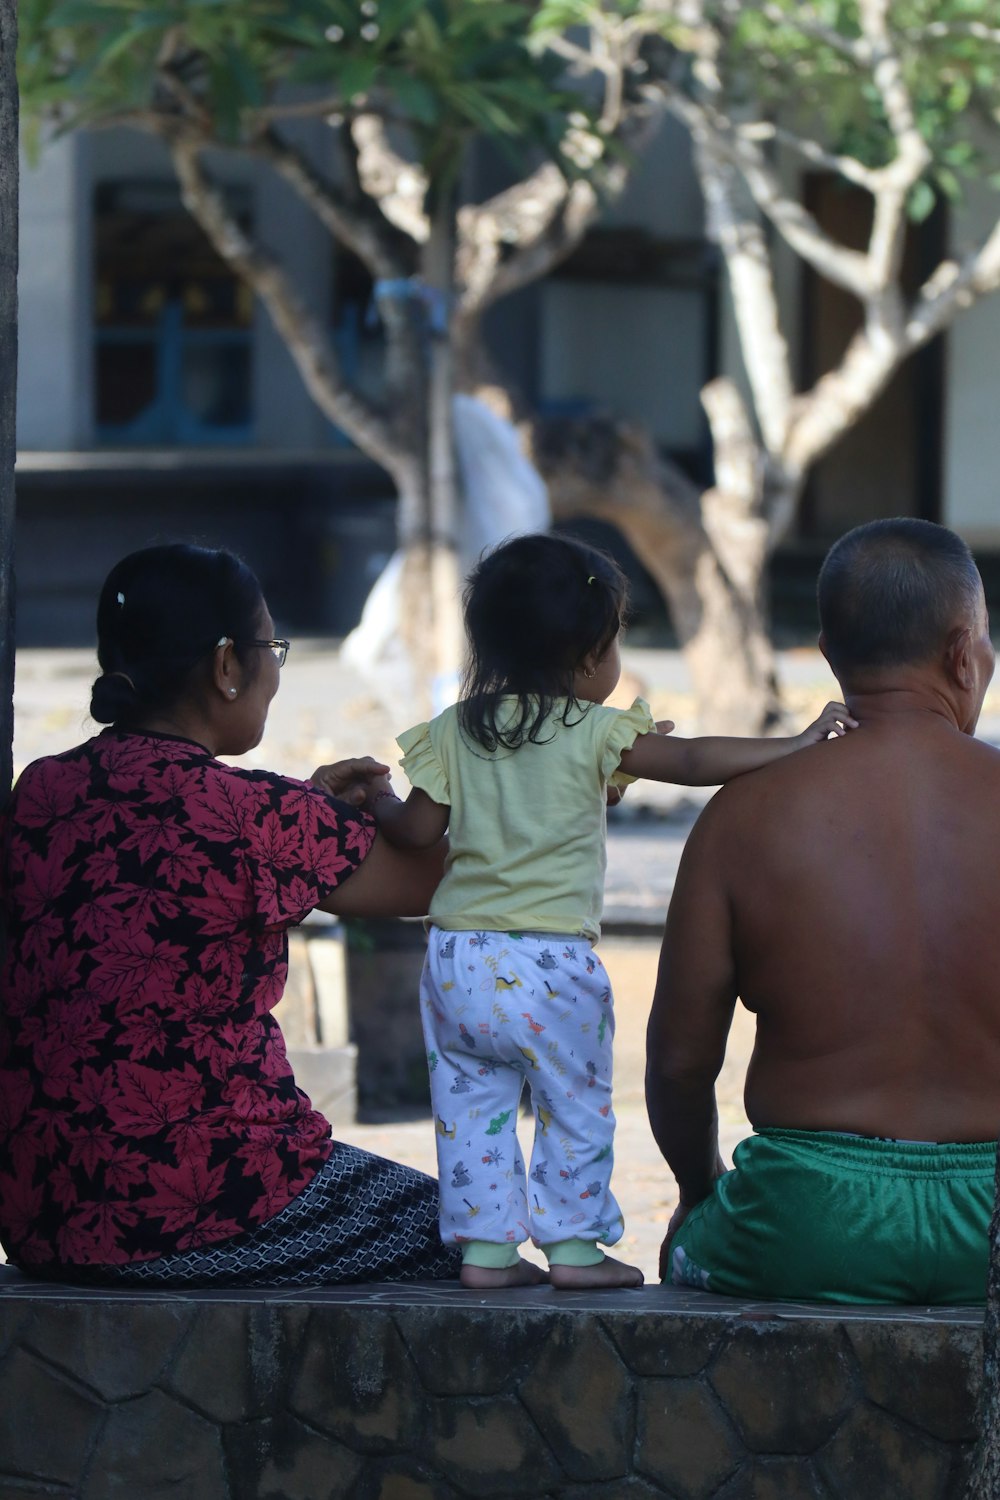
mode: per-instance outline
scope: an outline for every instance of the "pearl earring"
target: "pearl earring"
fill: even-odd
[[[238,690],[234,687],[230,687],[228,691],[231,697],[235,697]]]

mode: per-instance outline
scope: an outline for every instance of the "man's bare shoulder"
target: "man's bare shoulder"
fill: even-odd
[[[759,838],[762,825],[787,830],[802,814],[836,808],[871,795],[873,786],[922,773],[947,776],[951,795],[961,795],[963,788],[969,799],[981,799],[994,784],[1000,792],[1000,748],[950,728],[933,728],[930,734],[908,734],[866,730],[864,725],[846,735],[790,754],[755,771],[734,778],[708,802],[692,832],[698,834],[698,844],[718,850],[721,843],[728,848],[744,837]]]

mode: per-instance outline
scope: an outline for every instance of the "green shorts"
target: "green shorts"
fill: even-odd
[[[691,1211],[672,1243],[670,1281],[735,1296],[867,1304],[977,1304],[985,1301],[997,1142],[948,1144],[910,1143],[837,1133],[763,1129],[736,1147],[733,1169],[717,1180],[712,1194]]]

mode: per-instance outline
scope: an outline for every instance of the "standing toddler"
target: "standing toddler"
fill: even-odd
[[[429,847],[449,831],[447,870],[433,900],[420,998],[437,1135],[442,1238],[461,1247],[463,1285],[500,1288],[544,1279],[544,1273],[518,1254],[529,1237],[545,1251],[552,1285],[565,1288],[640,1285],[642,1272],[604,1253],[623,1234],[622,1214],[611,1190],[613,1155],[612,1071],[613,1005],[608,977],[593,947],[599,936],[605,866],[606,802],[625,781],[641,777],[686,785],[714,785],[855,726],[843,704],[831,704],[802,735],[790,739],[672,738],[638,698],[625,712],[602,705],[618,683],[626,582],[617,565],[602,552],[563,537],[544,533],[513,539],[485,556],[470,577],[464,599],[470,658],[460,703],[401,736],[402,765],[413,789],[404,803],[383,780],[370,803],[385,838],[399,847]],[[534,1119],[534,1141],[527,1174],[515,1133],[519,1099],[527,1082]]]

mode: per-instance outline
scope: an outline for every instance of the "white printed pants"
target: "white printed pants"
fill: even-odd
[[[613,1244],[622,1234],[622,1214],[609,1188],[613,1163],[612,1061],[613,1005],[607,974],[588,940],[552,934],[448,931],[432,927],[421,983],[421,1012],[428,1057],[438,1156],[441,1235],[447,1245],[473,1240],[516,1245],[530,1238],[543,1247],[574,1238]],[[529,1084],[535,1127],[534,1142],[527,1179],[514,1128],[524,1080]]]

